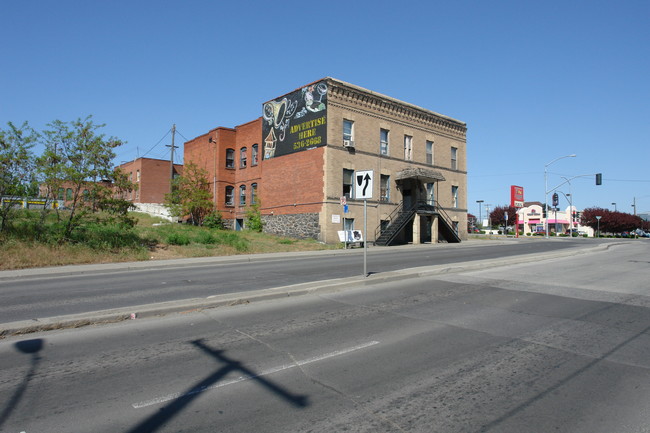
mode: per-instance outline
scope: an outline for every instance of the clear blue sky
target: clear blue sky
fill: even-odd
[[[0,85],[0,123],[29,121],[38,130],[54,119],[71,120],[91,114],[98,123],[106,123],[105,132],[129,142],[118,150],[117,164],[141,156],[168,158],[170,135],[162,139],[174,123],[178,126],[177,144],[220,126],[233,127],[261,116],[261,103],[328,75],[467,122],[468,211],[478,215],[477,199],[496,206],[508,204],[510,184],[523,186],[527,201],[544,201],[544,166],[555,158],[575,153],[578,157],[561,159],[548,167],[550,188],[566,177],[603,172],[603,186],[596,187],[593,176],[572,180],[571,190],[578,208],[600,206],[631,213],[634,197],[638,212],[650,212],[650,0],[520,1],[334,1],[318,2],[290,1],[6,1],[2,2]]]

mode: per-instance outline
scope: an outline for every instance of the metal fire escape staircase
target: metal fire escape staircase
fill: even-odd
[[[392,244],[397,237],[418,214],[438,215],[438,226],[439,238],[442,238],[449,243],[460,243],[461,240],[450,218],[437,203],[430,204],[425,201],[418,201],[409,209],[403,209],[403,202],[401,202],[388,218],[390,224],[382,230],[380,225],[375,232],[375,240],[374,244],[380,246],[387,246]]]

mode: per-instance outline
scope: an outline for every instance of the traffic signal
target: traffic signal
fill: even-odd
[[[595,181],[596,179],[596,185],[602,185],[602,173],[598,173],[594,176],[596,176]]]
[[[552,197],[552,204],[554,207],[558,206],[559,202],[559,197],[557,193],[554,193]]]

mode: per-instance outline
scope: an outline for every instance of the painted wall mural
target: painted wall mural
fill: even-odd
[[[322,81],[317,83],[304,87],[276,100],[270,101],[263,104],[263,125],[262,130],[264,146],[263,157],[267,159],[326,145],[327,119],[327,83]]]

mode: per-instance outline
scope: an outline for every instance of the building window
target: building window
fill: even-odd
[[[432,206],[435,205],[435,196],[434,183],[427,183],[426,186],[426,194],[427,204]]]
[[[252,147],[251,162],[251,166],[256,166],[258,163],[258,144],[254,144]]]
[[[226,186],[225,191],[225,205],[228,206],[234,206],[234,187],[232,186]]]
[[[452,206],[453,208],[457,208],[458,206],[458,186],[452,186],[451,189],[452,187],[451,193],[452,191]]]
[[[66,193],[66,199],[67,201],[71,201],[73,198],[73,190],[71,188],[67,188]]]
[[[140,170],[138,169],[136,172],[136,182],[140,182],[141,178],[140,174]]]
[[[256,204],[257,187],[257,183],[252,183],[251,186],[251,203],[252,205]]]
[[[133,178],[133,172],[130,172],[129,175],[129,182],[132,182]]]
[[[386,175],[381,175],[380,178],[380,201],[383,202],[389,202],[390,200],[390,187],[389,180],[390,176]]]
[[[248,148],[244,147],[240,149],[240,168],[246,168],[247,164],[247,149]]]
[[[245,206],[246,204],[246,187],[245,185],[241,185],[239,188],[239,205],[241,206]]]
[[[348,143],[349,144],[353,143],[354,139],[353,130],[353,126],[354,122],[350,120],[345,120],[344,118],[343,123],[343,139],[344,143]]]
[[[58,190],[57,199],[59,200],[63,200],[64,198],[65,193],[65,189],[63,188],[59,188]]]
[[[451,147],[451,168],[452,170],[456,170],[457,168],[457,153],[458,149],[455,147]]]
[[[235,155],[234,157],[235,152],[234,149],[226,149],[226,168],[230,169],[234,169],[235,167]]]
[[[354,230],[354,218],[344,218],[343,222],[344,226],[344,230],[349,231]]]
[[[430,165],[433,165],[433,142],[431,141],[426,141],[426,163]]]
[[[354,170],[343,169],[343,196],[349,198],[353,198],[353,190],[354,192],[353,186]]]
[[[385,129],[380,129],[380,154],[383,155],[388,155],[389,151],[389,131]]]
[[[407,160],[412,160],[412,137],[405,134],[404,139],[404,159]]]

